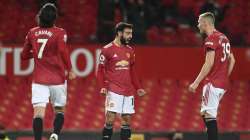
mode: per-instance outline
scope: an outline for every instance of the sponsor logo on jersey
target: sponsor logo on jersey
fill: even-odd
[[[116,66],[121,67],[125,67],[129,65],[129,62],[125,60],[120,60],[122,61],[118,61],[116,64]]]

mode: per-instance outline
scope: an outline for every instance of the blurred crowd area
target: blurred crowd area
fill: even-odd
[[[232,44],[238,46],[246,46],[250,44],[250,2],[247,0],[72,0],[74,1],[65,0],[1,0],[0,5],[0,41],[4,44],[19,44],[23,43],[25,36],[30,28],[36,26],[36,22],[35,18],[37,13],[42,5],[48,2],[55,3],[59,10],[59,17],[57,22],[57,26],[65,28],[68,34],[69,42],[73,44],[100,43],[106,43],[112,40],[114,36],[113,31],[115,24],[121,21],[125,21],[134,25],[134,43],[141,44],[152,44],[166,46],[199,46],[202,42],[202,37],[197,29],[197,19],[200,13],[209,11],[214,13],[216,17],[216,27],[228,36]]]

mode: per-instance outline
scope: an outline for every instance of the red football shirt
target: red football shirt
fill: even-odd
[[[55,27],[48,28],[44,28],[36,27],[31,29],[28,33],[25,40],[24,48],[22,52],[22,59],[26,59],[33,58],[35,63],[33,74],[33,82],[36,83],[48,85],[55,85],[62,84],[64,83],[66,78],[65,75],[65,70],[70,71],[72,67],[71,64],[68,47],[66,45],[67,36],[65,30],[54,26]]]
[[[133,49],[129,46],[120,46],[122,47],[117,46],[113,43],[111,43],[102,48],[100,59],[100,63],[98,67],[98,70],[97,77],[100,88],[106,88],[110,91],[114,92],[118,94],[128,96],[133,95],[137,91],[136,90],[141,88],[141,86],[139,82],[135,73],[135,54]]]
[[[206,52],[212,49],[212,50],[216,51],[215,52],[214,64],[210,72],[207,76],[204,81],[206,83],[211,82],[215,87],[225,89],[226,91],[228,84],[229,80],[228,73],[229,62],[230,48],[230,43],[228,39],[224,34],[217,31],[215,31],[205,39],[204,47]]]

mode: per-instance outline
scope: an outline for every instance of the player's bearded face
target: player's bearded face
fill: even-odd
[[[123,45],[127,45],[131,42],[132,36],[132,29],[124,29],[124,30],[120,38],[120,40]]]

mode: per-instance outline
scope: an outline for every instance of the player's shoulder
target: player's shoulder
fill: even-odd
[[[130,51],[128,52],[134,53],[135,51],[133,47],[129,45],[126,45],[126,48]]]
[[[215,31],[210,37],[212,39],[216,39],[223,38],[221,37],[227,38],[225,34],[219,31]]]
[[[103,46],[102,49],[103,50],[108,50],[112,48],[113,47],[113,43],[111,43],[113,42],[109,43]]]
[[[64,32],[65,30],[66,29],[56,26],[53,27],[53,28],[59,31],[60,31]]]
[[[38,31],[40,27],[37,26],[37,27],[30,28],[27,33],[26,35],[26,39],[33,36],[34,35],[36,31]]]
[[[102,54],[106,55],[110,54],[113,50],[112,47],[113,49],[113,44],[111,41],[111,43],[104,45],[101,49]]]
[[[133,47],[129,46],[131,45],[126,45],[127,48],[131,50],[133,50]]]
[[[225,34],[221,32],[217,31],[215,33],[214,32],[210,38],[210,40],[212,40],[216,42],[220,42],[219,43],[223,40],[225,40],[229,41],[229,40]]]
[[[219,41],[220,36],[223,35],[222,33],[218,31],[214,31],[211,35],[207,36],[205,40],[205,43],[207,43],[211,45],[213,45],[213,42],[217,42],[218,39]]]
[[[57,32],[62,33],[66,33],[66,30],[65,29],[60,27],[54,26],[53,29]]]
[[[228,38],[224,33],[220,32],[219,31],[218,36],[219,40],[225,39],[226,40],[230,40]]]
[[[32,33],[40,29],[41,28],[37,26],[32,28],[29,30],[29,33]]]

